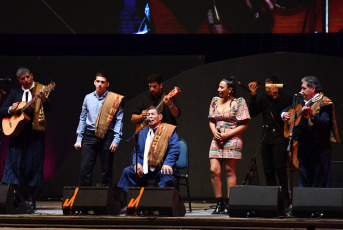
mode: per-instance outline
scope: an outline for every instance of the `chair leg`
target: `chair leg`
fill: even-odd
[[[191,200],[189,187],[188,178],[186,177],[187,191],[189,206],[189,211],[192,212],[191,204]]]
[[[180,181],[180,178],[178,177],[177,176],[177,180],[176,187],[179,192]]]

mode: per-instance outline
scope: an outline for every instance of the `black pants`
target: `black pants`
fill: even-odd
[[[278,177],[279,183],[282,187],[282,198],[287,201],[288,197],[288,192],[287,169],[287,143],[268,144],[262,143],[261,149],[261,153],[263,164],[264,171],[266,182],[268,186],[276,186],[278,185],[277,181],[276,176]]]
[[[91,186],[92,175],[93,171],[97,158],[99,153],[101,164],[101,171],[102,185],[111,187],[113,183],[113,159],[114,153],[109,149],[114,137],[113,131],[108,131],[104,139],[101,139],[95,136],[95,132],[93,131],[87,130],[84,137],[82,142],[81,159],[80,184],[80,186]]]

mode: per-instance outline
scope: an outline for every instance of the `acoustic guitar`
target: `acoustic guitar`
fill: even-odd
[[[297,156],[298,148],[298,141],[294,140],[293,143],[293,155],[292,152],[289,152],[289,157],[293,159],[290,159],[295,169],[299,169],[299,161]]]
[[[293,129],[293,127],[298,125],[302,116],[301,115],[303,111],[302,106],[301,104],[298,104],[295,110],[291,108],[287,111],[290,113],[290,120],[285,122],[284,125],[284,135],[287,139],[289,137],[291,132]],[[295,169],[299,169],[299,161],[297,156],[298,146],[298,141],[294,140],[293,143],[293,156],[291,160],[292,163],[295,168]],[[309,106],[311,105],[322,98],[322,94],[319,94],[309,100],[305,105],[305,106]],[[291,157],[291,151],[288,156]]]
[[[2,125],[3,131],[6,136],[10,136],[13,137],[18,136],[21,132],[25,124],[29,122],[30,120],[30,114],[33,110],[31,106],[38,98],[38,94],[27,103],[23,101],[19,103],[19,104],[15,111],[14,111],[8,116],[3,118],[2,121]],[[54,81],[48,85],[44,87],[41,91],[46,94],[53,90],[55,86],[55,85]]]
[[[303,111],[303,108],[301,104],[298,104],[295,110],[292,108],[287,111],[290,113],[290,120],[284,122],[284,137],[288,138],[290,135],[293,128],[294,127],[298,125],[300,121],[302,116],[301,115]],[[321,99],[322,98],[322,94],[317,94],[317,95],[311,98],[305,105],[306,106],[310,106],[315,102]]]
[[[180,88],[178,87],[174,87],[174,89],[169,92],[167,96],[168,96],[169,99],[173,98],[175,96],[181,92]],[[147,122],[145,118],[143,121],[139,122],[136,123],[136,132],[140,132],[139,131],[147,126]],[[160,111],[164,110],[163,109],[163,105],[164,106],[163,100],[161,100],[159,104],[155,107]]]

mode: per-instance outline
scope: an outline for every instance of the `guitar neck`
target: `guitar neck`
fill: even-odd
[[[30,105],[31,107],[31,104],[35,102],[37,100],[38,96],[38,94],[28,102],[21,110],[21,112],[24,112]]]
[[[311,98],[306,104],[305,102],[305,106],[310,106],[313,102],[313,101]],[[296,113],[297,117],[303,112],[303,106],[300,110],[299,108],[299,111]]]
[[[163,105],[163,100],[159,101],[161,102],[155,107],[159,110],[160,110],[164,104]]]
[[[176,87],[166,96],[170,99],[172,98],[180,92],[180,89],[177,87]],[[161,110],[162,107],[163,109],[164,104],[163,100],[164,94],[163,94],[160,102],[156,107],[160,112]]]
[[[56,84],[53,82],[51,82],[48,86],[44,86],[42,90],[40,90],[40,94],[41,92],[46,94],[47,93],[51,92],[54,88]],[[37,100],[39,96],[39,93],[35,95],[21,110],[21,112],[23,112]]]

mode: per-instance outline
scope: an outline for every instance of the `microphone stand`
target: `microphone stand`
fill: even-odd
[[[294,169],[292,161],[293,161],[293,133],[296,116],[296,99],[298,95],[296,93],[293,98],[293,103],[292,108],[294,112],[292,124],[290,124],[292,128],[289,135],[288,140],[287,152],[289,153],[290,152],[291,153],[291,157],[289,158],[288,156],[288,163],[289,169],[287,173],[288,173],[288,177],[289,189],[290,196],[289,196],[291,201],[289,206],[288,211],[286,215],[288,215],[288,217],[292,217],[293,215],[292,209],[293,205],[293,186],[294,188],[293,179],[293,171]],[[290,161],[291,158],[291,163]]]
[[[127,143],[130,141],[134,138],[135,140],[135,148],[134,146],[136,156],[135,158],[136,162],[135,167],[136,171],[135,169],[135,181],[137,186],[138,178],[138,151],[139,147],[138,140],[139,134],[145,127],[141,128],[140,130],[135,132],[132,136],[125,141],[125,143]]]
[[[254,155],[249,166],[248,171],[242,183],[242,185],[245,185],[251,174],[252,169],[253,171],[253,166],[256,165],[256,160],[258,153],[259,152],[263,141],[266,135],[267,130],[264,134],[260,143],[257,150]],[[239,81],[236,81],[239,86],[243,89],[241,95],[242,97],[244,92],[245,91],[251,92],[251,90]]]
[[[137,132],[135,132],[135,146],[136,160],[135,169],[136,167],[135,174],[135,182],[137,187],[138,181],[138,148],[139,150],[138,140],[139,134],[142,129]]]
[[[242,183],[242,185],[246,185],[246,184],[248,180],[250,176],[251,178],[251,172],[253,169],[254,164],[256,167],[256,159],[259,152],[260,152],[261,146],[263,142],[267,132],[267,130],[265,130],[264,134],[259,144],[258,148],[253,157],[249,166],[248,171]],[[257,179],[258,181],[258,176]]]

